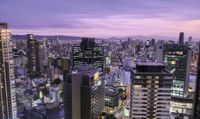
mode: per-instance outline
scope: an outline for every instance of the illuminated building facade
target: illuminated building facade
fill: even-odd
[[[105,91],[104,82],[101,78],[99,74],[99,71],[96,70],[90,66],[86,65],[85,65],[81,67],[80,67],[78,71],[64,77],[65,82],[64,85],[64,103],[65,115],[65,119],[98,119],[105,106],[104,95],[105,97]]]
[[[191,61],[192,53],[191,49],[187,46],[176,44],[166,44],[164,48],[164,62],[166,65],[167,66],[166,69],[175,76],[175,79],[173,81],[172,92],[172,96],[183,97],[184,97],[185,93],[186,95],[188,91],[189,81],[189,77]]]
[[[185,97],[184,98],[182,97],[175,97],[173,96],[171,101],[170,104],[170,119],[192,119],[192,115],[193,103],[192,105],[193,99]]]
[[[73,69],[77,69],[83,64],[89,64],[96,68],[99,68],[102,73],[103,71],[104,55],[103,47],[98,45],[95,43],[95,39],[91,38],[82,38],[82,42],[78,45],[73,47],[72,55],[73,59]]]
[[[133,119],[156,119],[161,118],[168,119],[170,118],[170,114],[169,110],[170,110],[171,90],[172,81],[174,77],[169,73],[165,70],[165,68],[164,64],[155,62],[142,62],[136,64],[136,68],[132,69],[131,78],[132,79],[131,84],[131,93],[130,114],[130,118]]]
[[[5,23],[0,23],[0,119],[16,119],[17,117],[16,97],[15,88],[14,69],[13,58],[12,49],[11,36],[11,32],[8,28],[7,24]]]
[[[185,118],[190,118],[192,114],[192,102],[190,98],[188,96],[189,80],[189,76],[191,68],[191,66],[192,50],[187,46],[180,44],[166,44],[164,48],[164,63],[165,63],[167,67],[166,67],[169,72],[172,73],[175,78],[173,81],[172,90],[172,94],[171,92],[172,97],[171,102],[170,112],[172,116],[171,119],[180,117]]]

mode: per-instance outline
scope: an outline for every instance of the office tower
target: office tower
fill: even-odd
[[[99,74],[99,71],[96,70],[90,66],[86,65],[85,65],[81,67],[80,67],[78,71],[73,73],[69,75],[65,75],[64,78],[65,81],[64,86],[64,103],[65,115],[65,119],[98,119],[100,115],[104,108],[105,103],[104,101],[105,91],[104,82],[101,78]]]
[[[200,117],[200,43],[199,45],[199,52],[198,56],[197,71],[196,85],[195,88],[195,96],[193,110],[193,119],[199,119]]]
[[[16,119],[17,117],[16,97],[15,88],[14,70],[12,49],[11,36],[11,32],[8,27],[6,23],[0,23],[0,119]]]
[[[192,100],[189,96],[188,92],[189,82],[189,77],[191,66],[192,51],[188,46],[177,44],[166,44],[164,48],[164,63],[166,64],[166,68],[169,72],[173,74],[175,78],[174,77],[172,88],[172,94],[171,92],[172,97],[170,105],[171,105],[170,109],[171,117],[172,115],[171,119],[180,117],[187,118],[191,117],[192,109]]]
[[[170,73],[165,70],[165,68],[164,64],[156,62],[141,62],[136,64],[136,68],[132,69],[131,80],[132,78],[131,85],[131,92],[130,113],[130,118],[133,119],[157,119],[161,118],[165,119],[169,119],[170,114],[169,112],[170,108],[171,92],[171,88],[173,77]]]
[[[103,71],[104,54],[103,47],[98,45],[95,43],[95,39],[91,38],[82,38],[82,42],[78,45],[73,47],[72,55],[73,59],[73,69],[77,69],[83,64],[89,64],[96,68],[100,68],[99,69],[102,73]]]
[[[28,72],[30,77],[32,78],[40,74],[41,71],[40,70],[39,54],[39,45],[36,39],[35,39],[33,34],[27,34],[27,42],[28,54],[27,52],[28,56]]]
[[[173,96],[184,97],[185,93],[186,95],[188,91],[189,80],[190,66],[191,62],[192,52],[190,48],[186,46],[175,44],[166,44],[164,48],[164,62],[166,65],[167,70],[175,76],[175,80],[174,78],[173,83],[172,89],[173,87],[172,94]]]
[[[179,44],[182,45],[184,44],[184,32],[181,32],[179,36]]]

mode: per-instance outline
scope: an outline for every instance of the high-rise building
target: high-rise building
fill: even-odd
[[[170,118],[170,114],[169,110],[170,110],[171,90],[172,81],[174,77],[168,72],[165,69],[165,68],[164,64],[156,62],[141,62],[136,64],[136,68],[133,69],[131,75],[131,92],[130,113],[130,118],[133,119],[160,119],[158,118],[168,119]]]
[[[182,45],[184,44],[184,32],[181,32],[179,36],[179,44]]]
[[[11,32],[8,27],[6,23],[0,23],[0,119],[16,119],[17,117],[16,97],[15,88],[14,70],[13,59],[12,49],[11,36]]]
[[[172,73],[175,78],[174,77],[172,88],[172,92],[171,94],[172,96],[170,104],[171,105],[170,109],[171,117],[172,119],[181,118],[189,118],[191,117],[192,109],[192,100],[189,96],[188,92],[189,82],[189,76],[191,68],[190,64],[191,66],[192,51],[188,46],[180,44],[166,44],[164,48],[164,62],[166,65],[166,69],[171,73]]]
[[[78,45],[73,47],[72,55],[73,59],[73,69],[77,69],[83,64],[89,64],[96,68],[100,68],[99,69],[102,73],[103,71],[104,54],[103,47],[98,45],[95,43],[95,39],[91,38],[82,38],[82,42]]]
[[[193,110],[193,116],[194,118],[192,119],[199,119],[200,117],[200,43],[199,46],[199,53],[198,57],[197,70],[197,76],[196,80],[195,93],[194,105]]]
[[[36,48],[37,53],[35,54],[37,54],[36,59],[37,63],[36,67],[37,69],[41,74],[44,73],[44,68],[48,63],[48,53],[46,43],[46,41],[37,41],[37,47],[36,45],[37,50]]]
[[[39,49],[39,44],[36,39],[35,39],[33,34],[27,34],[27,42],[28,54],[27,52],[28,56],[28,71],[29,75],[31,78],[37,76],[38,74],[39,76],[41,72],[40,68]]]
[[[175,79],[173,81],[172,92],[172,96],[183,97],[184,97],[185,93],[186,95],[188,91],[189,81],[189,77],[191,66],[192,50],[187,46],[176,44],[165,44],[164,49],[164,62],[166,65],[166,69],[175,76]]]
[[[65,79],[64,88],[64,103],[65,115],[65,119],[98,119],[105,106],[104,95],[105,97],[105,91],[104,82],[101,78],[99,74],[99,71],[96,70],[90,66],[86,65],[80,67],[78,71],[73,73],[69,75],[64,75],[64,81]]]

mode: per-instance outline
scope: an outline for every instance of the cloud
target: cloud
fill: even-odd
[[[144,34],[144,35],[153,34],[177,35],[178,31],[184,31],[191,35],[200,37],[198,27],[199,27],[200,13],[199,0],[132,0],[83,0],[63,0],[20,0],[20,2],[17,0],[2,0],[0,6],[0,13],[1,15],[0,20],[3,21],[8,22],[14,33],[25,33],[30,32],[34,33],[51,34],[60,34],[65,35],[69,34],[76,35],[86,35],[102,37],[131,35]]]

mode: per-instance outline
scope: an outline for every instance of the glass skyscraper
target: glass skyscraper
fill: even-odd
[[[98,43],[95,43],[95,39],[91,38],[82,38],[82,42],[78,45],[74,46],[72,51],[73,63],[73,69],[77,69],[83,64],[89,64],[96,68],[99,68],[100,71],[103,72],[104,54],[103,47],[96,44]]]

